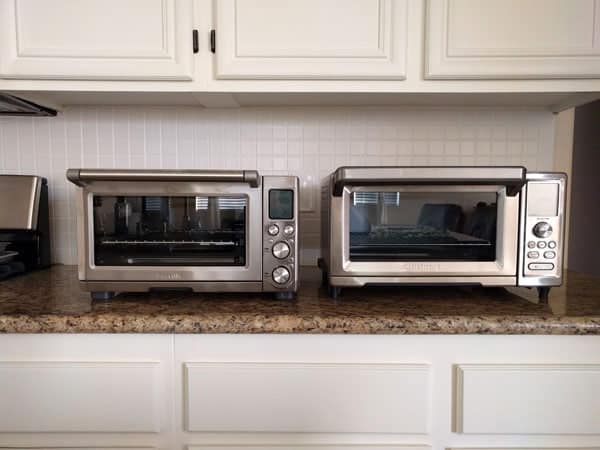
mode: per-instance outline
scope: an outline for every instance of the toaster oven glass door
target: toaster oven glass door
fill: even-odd
[[[349,209],[349,261],[495,261],[498,208],[497,193],[486,191],[442,191],[436,192],[400,191],[388,191],[384,192],[365,190],[351,193]]]
[[[245,266],[247,262],[247,217],[248,199],[245,195],[175,196],[123,196],[93,195],[93,231],[94,262],[96,266]]]
[[[519,194],[508,195],[506,186],[496,185],[368,185],[346,186],[341,196],[332,199],[331,223],[342,228],[340,233],[332,233],[331,272],[334,276],[379,277],[444,277],[448,281],[470,277],[493,277],[515,277],[517,269],[519,216]]]

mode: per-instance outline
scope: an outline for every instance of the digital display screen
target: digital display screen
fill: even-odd
[[[270,219],[281,220],[286,220],[293,219],[294,205],[294,194],[293,190],[275,189],[271,189],[269,192],[269,215]]]
[[[527,189],[527,216],[547,217],[558,216],[559,185],[557,183],[529,183]]]

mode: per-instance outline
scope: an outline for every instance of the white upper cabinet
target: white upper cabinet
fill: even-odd
[[[596,78],[600,77],[600,0],[428,0],[426,40],[426,77],[441,79],[493,79]]]
[[[192,0],[1,0],[0,5],[0,78],[63,79],[192,80]]]
[[[407,0],[291,0],[218,0],[213,3],[216,10],[216,50],[217,60],[216,77],[224,79],[404,79],[406,74],[407,15]]]

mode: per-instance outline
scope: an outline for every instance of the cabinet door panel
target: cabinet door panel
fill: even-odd
[[[456,367],[456,376],[455,431],[465,433],[488,434],[600,434],[600,365],[519,365],[467,364]]]
[[[0,77],[12,78],[117,79],[191,79],[192,65],[192,7],[191,0],[52,0],[5,0],[0,5]]]
[[[405,78],[406,26],[407,0],[345,0],[342,5],[338,0],[220,0],[215,2],[217,17],[217,77],[237,79],[283,79],[287,78],[308,79],[312,78],[349,79],[401,79]]]
[[[158,432],[160,420],[158,390],[158,363],[74,362],[0,362],[0,403],[6,414],[0,414],[0,432]]]
[[[426,74],[428,78],[600,78],[600,0],[428,0]]]
[[[268,432],[336,432],[427,433],[429,426],[429,368],[425,365],[394,364],[228,363],[186,363],[187,431]]]

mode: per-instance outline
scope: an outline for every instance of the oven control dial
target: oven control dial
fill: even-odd
[[[547,238],[551,235],[553,230],[551,225],[547,222],[538,222],[533,228],[533,233],[536,237],[541,238]]]
[[[285,284],[289,281],[290,277],[290,273],[289,271],[286,267],[280,266],[276,268],[275,268],[272,273],[273,280],[278,284]]]
[[[295,230],[294,226],[290,224],[284,226],[283,233],[287,236],[289,236],[293,234]]]
[[[280,241],[274,244],[272,249],[272,253],[275,258],[280,259],[284,259],[288,257],[290,253],[290,249],[289,245],[285,242]]]
[[[276,236],[279,232],[279,228],[278,225],[274,224],[270,224],[267,229],[268,234],[272,236]]]

